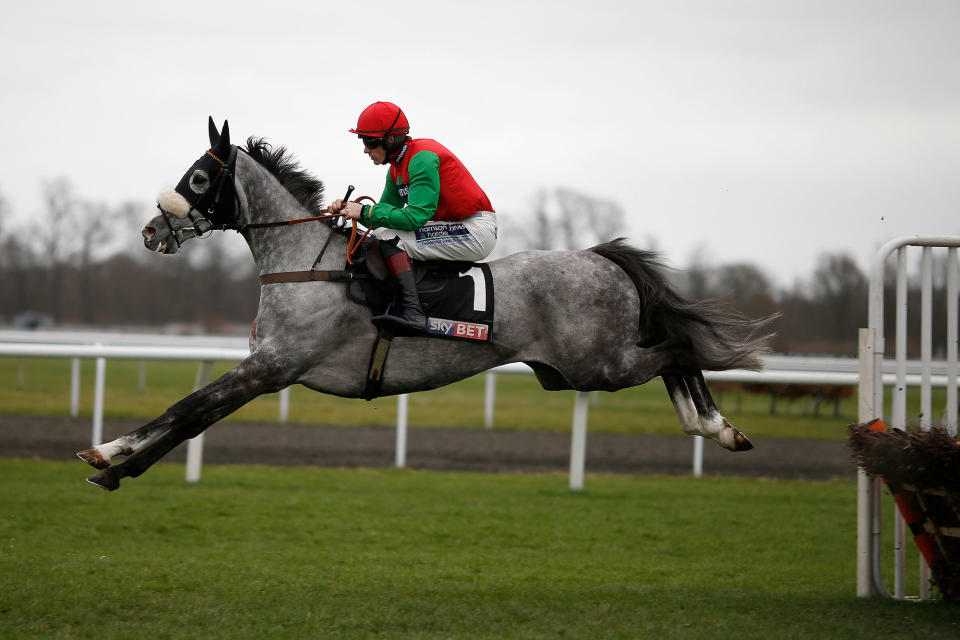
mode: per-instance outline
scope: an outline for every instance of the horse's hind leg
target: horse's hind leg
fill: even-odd
[[[701,428],[697,411],[685,381],[681,375],[664,373],[662,378],[673,405],[683,431],[690,435],[703,435]]]
[[[698,414],[701,426],[708,436],[714,439],[722,446],[732,451],[744,451],[752,449],[753,445],[745,435],[733,426],[722,416],[709,391],[702,372],[698,371],[684,377]]]
[[[731,451],[745,451],[754,448],[750,440],[728,422],[721,414],[710,394],[701,371],[682,374],[663,374],[663,379],[683,429],[688,434],[699,435],[716,440],[718,444]]]

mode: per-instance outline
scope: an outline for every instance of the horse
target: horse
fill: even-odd
[[[612,391],[643,384],[658,376],[663,380],[684,433],[710,438],[731,452],[752,449],[751,441],[721,415],[704,381],[703,370],[758,369],[770,335],[764,329],[771,318],[750,320],[713,302],[685,300],[672,288],[658,253],[634,248],[621,238],[581,251],[524,251],[486,263],[494,283],[493,306],[496,312],[488,341],[480,343],[414,335],[396,336],[381,377],[380,396],[432,390],[507,363],[524,362],[545,390]],[[161,416],[118,438],[77,454],[98,471],[86,480],[112,492],[123,477],[138,477],[169,451],[257,397],[299,384],[322,393],[348,398],[366,398],[369,361],[378,335],[370,309],[350,299],[343,283],[313,277],[303,282],[268,282],[261,285],[259,305],[249,340],[250,355],[226,374],[170,406]],[[343,273],[351,240],[344,223],[322,218],[323,183],[303,168],[285,147],[274,147],[262,138],[249,137],[244,148],[231,144],[227,121],[219,131],[211,117],[208,122],[210,148],[188,169],[175,190],[164,190],[157,199],[159,211],[141,230],[146,249],[162,254],[175,254],[192,238],[208,237],[216,230],[236,230],[246,241],[261,276],[304,269],[313,262],[313,273]]]

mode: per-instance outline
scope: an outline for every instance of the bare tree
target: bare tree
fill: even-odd
[[[722,295],[738,302],[745,304],[757,298],[772,298],[772,289],[770,280],[760,268],[750,263],[732,263],[720,267],[717,271],[717,286]]]
[[[711,275],[714,271],[709,258],[707,248],[701,245],[692,254],[690,263],[680,274],[681,288],[689,297],[700,300],[715,297]]]
[[[29,246],[22,242],[19,236],[8,224],[11,210],[7,200],[0,193],[0,314],[12,315],[27,308],[31,282],[30,273],[35,262],[34,255]]]
[[[1,191],[0,191],[0,238],[2,238],[6,227],[6,219],[9,215],[9,206]]]
[[[621,206],[614,202],[591,196],[566,188],[559,188],[551,190],[541,189],[534,197],[531,213],[528,217],[529,222],[523,226],[519,233],[525,248],[570,250],[581,249],[610,240],[622,233],[625,215]]]
[[[531,196],[528,213],[501,216],[498,222],[500,229],[495,255],[501,257],[521,250],[548,250],[554,248],[557,244],[558,233],[552,221],[553,217],[550,200],[550,191],[541,188]]]
[[[79,202],[75,218],[77,228],[77,272],[78,288],[75,307],[79,309],[81,322],[88,325],[95,322],[94,311],[102,306],[104,294],[109,288],[98,285],[97,278],[94,272],[94,254],[98,248],[109,244],[114,227],[111,223],[115,212],[104,202]]]
[[[615,202],[580,193],[569,189],[557,188],[555,195],[560,214],[559,219],[566,249],[582,248],[612,239],[618,235],[622,235],[625,215],[621,206]]]
[[[852,258],[848,254],[823,254],[819,259],[812,280],[812,298],[819,308],[822,319],[822,331],[832,339],[838,341],[851,341],[857,334],[858,328],[865,325],[868,294],[868,280]]]
[[[47,301],[46,308],[57,321],[61,321],[63,304],[62,296],[64,275],[70,254],[76,245],[79,219],[79,203],[68,180],[62,177],[45,182],[41,188],[45,207],[33,227],[31,235],[38,244],[39,254],[46,264],[46,285]]]

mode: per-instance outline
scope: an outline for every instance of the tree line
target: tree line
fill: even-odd
[[[64,178],[42,184],[43,207],[28,224],[13,225],[13,213],[0,195],[0,323],[10,325],[32,314],[60,326],[112,327],[155,330],[176,325],[201,332],[237,331],[253,322],[259,298],[259,287],[252,259],[239,237],[226,242],[220,237],[192,241],[182,253],[174,256],[153,256],[140,244],[140,226],[153,215],[150,205],[128,202],[115,205],[80,198]],[[751,318],[777,314],[772,350],[781,353],[856,355],[858,328],[866,326],[868,279],[851,256],[840,252],[821,255],[812,273],[787,288],[777,287],[761,266],[750,263],[709,264],[701,259],[670,273],[677,289],[689,298],[717,300]],[[548,249],[580,249],[611,239],[627,218],[619,204],[565,189],[538,191],[527,215],[508,213],[501,218],[505,228],[497,255],[527,248]],[[934,281],[934,350],[943,353],[945,290],[943,281]],[[909,296],[911,353],[918,353],[919,285],[911,282]],[[888,337],[893,335],[893,289],[886,292]]]
[[[149,205],[128,202],[116,205],[80,199],[66,180],[59,179],[42,184],[44,206],[30,222],[13,227],[11,213],[0,195],[0,323],[22,325],[37,317],[59,326],[78,326],[153,329],[174,324],[206,332],[236,331],[237,325],[249,325],[255,315],[259,296],[259,287],[252,261],[235,243],[223,243],[221,237],[192,242],[188,251],[172,256],[150,254],[141,243],[140,228],[154,213]]]

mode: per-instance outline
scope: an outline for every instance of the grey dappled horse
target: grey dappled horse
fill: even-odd
[[[618,240],[580,251],[526,251],[488,263],[495,285],[493,340],[483,344],[423,337],[395,337],[382,382],[383,396],[434,389],[509,362],[528,363],[545,390],[619,390],[662,376],[684,432],[710,437],[731,451],[748,450],[753,444],[721,415],[709,394],[701,370],[757,369],[767,336],[757,334],[766,321],[749,321],[708,304],[683,300],[667,284],[655,254],[633,248]],[[250,342],[250,355],[228,373],[169,407],[162,415],[137,430],[77,455],[100,470],[87,480],[110,491],[118,488],[121,477],[136,477],[178,445],[262,394],[276,392],[297,383],[321,392],[349,398],[363,398],[375,331],[369,309],[348,299],[346,285],[334,281],[264,284]],[[166,191],[157,199],[161,213],[143,227],[146,248],[171,255],[187,240],[212,228],[235,229],[245,237],[261,274],[308,269],[321,247],[328,244],[317,269],[343,270],[348,237],[330,220],[272,227],[269,223],[320,215],[323,184],[298,167],[283,148],[273,149],[261,139],[249,138],[245,150],[230,144],[227,123],[219,133],[210,119],[210,149],[187,171],[176,191]],[[116,456],[126,459],[111,467]]]

